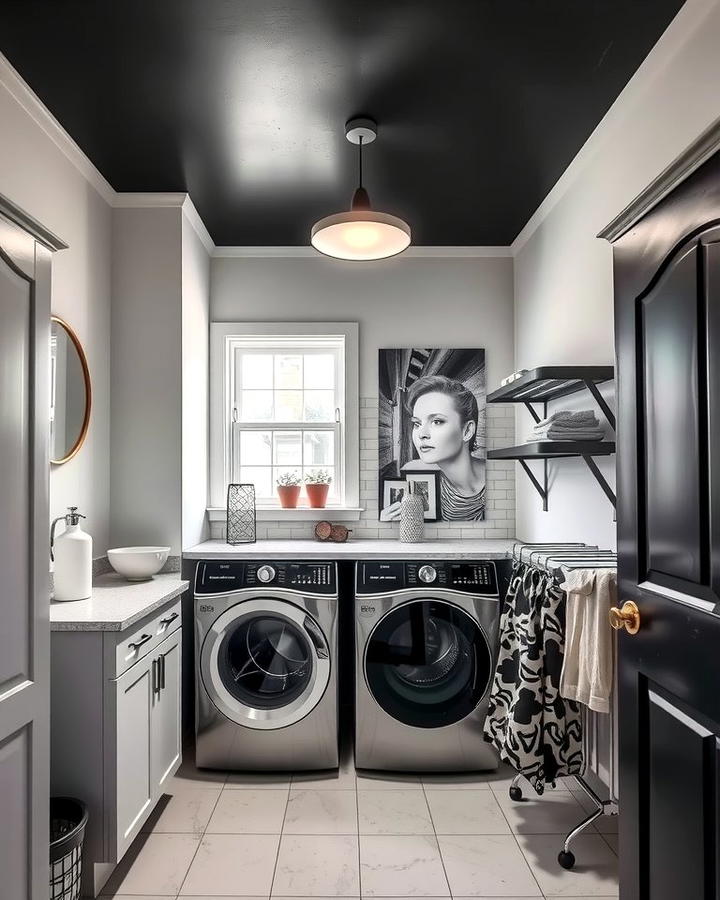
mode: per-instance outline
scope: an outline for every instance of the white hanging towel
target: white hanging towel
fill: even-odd
[[[613,681],[614,653],[614,633],[609,624],[607,611],[616,604],[617,584],[615,569],[575,570],[568,573],[564,588],[567,594],[565,653],[560,683],[560,693],[562,697],[580,702],[597,712],[606,713],[610,712],[610,699]]]

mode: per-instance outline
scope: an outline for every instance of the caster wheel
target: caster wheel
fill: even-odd
[[[522,789],[518,786],[511,786],[509,790],[509,796],[511,800],[515,801],[519,801],[523,799]]]
[[[575,864],[575,858],[574,854],[570,851],[566,851],[562,850],[558,855],[558,861],[561,867],[567,870],[569,870],[573,868]]]

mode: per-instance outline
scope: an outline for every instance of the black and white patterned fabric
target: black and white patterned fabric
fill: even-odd
[[[565,625],[565,595],[550,575],[525,564],[515,564],[500,623],[500,648],[484,729],[485,739],[497,749],[501,759],[527,778],[538,794],[542,794],[546,783],[554,784],[558,777],[583,773],[582,722],[579,703],[561,698],[559,689],[563,660]]]

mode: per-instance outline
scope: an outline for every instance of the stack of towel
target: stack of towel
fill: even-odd
[[[534,426],[533,433],[527,438],[527,442],[568,440],[573,441],[599,441],[603,439],[604,433],[600,428],[598,419],[592,410],[583,410],[578,412],[562,411],[556,412]]]

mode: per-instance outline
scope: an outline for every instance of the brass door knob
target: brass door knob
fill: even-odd
[[[632,635],[637,634],[640,628],[640,612],[636,604],[632,601],[628,600],[623,605],[621,609],[614,607],[610,608],[609,613],[609,621],[613,629],[618,630],[624,627],[627,632]]]

